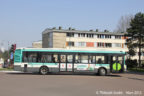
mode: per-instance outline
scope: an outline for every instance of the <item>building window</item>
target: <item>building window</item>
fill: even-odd
[[[101,38],[101,35],[97,35],[98,38]]]
[[[78,37],[80,37],[80,33],[78,33]]]
[[[101,35],[101,38],[104,38],[104,35]]]
[[[98,42],[97,45],[97,47],[104,47],[104,43]]]
[[[86,34],[84,35],[88,38],[93,38],[94,36],[94,34]]]
[[[112,47],[112,43],[105,43],[105,47]]]
[[[78,37],[86,37],[86,34],[84,33],[78,33]]]
[[[94,34],[90,34],[90,38],[93,38],[94,36]]]
[[[91,38],[91,34],[88,34],[88,37]]]
[[[116,35],[115,38],[116,39],[121,39],[121,36],[120,35]]]
[[[74,37],[74,33],[67,33],[67,37]]]
[[[78,46],[83,47],[87,46],[86,45],[86,42],[78,42]]]
[[[101,34],[98,34],[98,38],[105,38],[105,35]]]
[[[97,42],[94,42],[94,47],[97,47]]]
[[[74,42],[68,42],[68,46],[74,46]]]
[[[105,35],[105,38],[111,38],[111,35]]]
[[[115,47],[122,47],[122,44],[120,43],[115,43]]]
[[[85,37],[85,33],[83,33],[82,32],[81,37]]]

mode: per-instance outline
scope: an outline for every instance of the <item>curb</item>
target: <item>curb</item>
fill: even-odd
[[[8,71],[2,70],[4,71],[0,71],[0,72],[7,73],[21,73],[21,71]]]

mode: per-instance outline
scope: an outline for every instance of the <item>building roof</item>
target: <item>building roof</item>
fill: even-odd
[[[126,33],[122,33],[110,32],[98,32],[94,31],[80,30],[71,30],[73,29],[70,30],[66,29],[68,30],[64,29],[52,29],[48,28],[46,29],[41,33],[44,34],[51,32],[55,32],[66,33],[86,33],[95,34],[99,34],[112,35],[124,35]]]
[[[38,40],[40,41],[34,41],[31,43],[42,43],[42,40]]]

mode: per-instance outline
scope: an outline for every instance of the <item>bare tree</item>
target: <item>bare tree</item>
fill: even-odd
[[[131,15],[124,15],[126,16],[122,16],[119,21],[116,29],[115,28],[115,32],[126,32],[127,28],[131,27],[130,26],[131,19],[135,16]]]

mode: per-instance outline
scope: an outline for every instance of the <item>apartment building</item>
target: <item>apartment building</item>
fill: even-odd
[[[114,51],[118,50],[122,50],[126,51],[128,50],[126,44],[125,46],[125,41],[126,37],[124,37],[124,33],[120,33],[106,32],[97,32],[92,30],[88,31],[84,31],[71,29],[69,28],[68,30],[56,29],[47,29],[43,31],[42,36],[42,47],[45,48],[58,48],[75,49],[96,49],[113,50]]]

